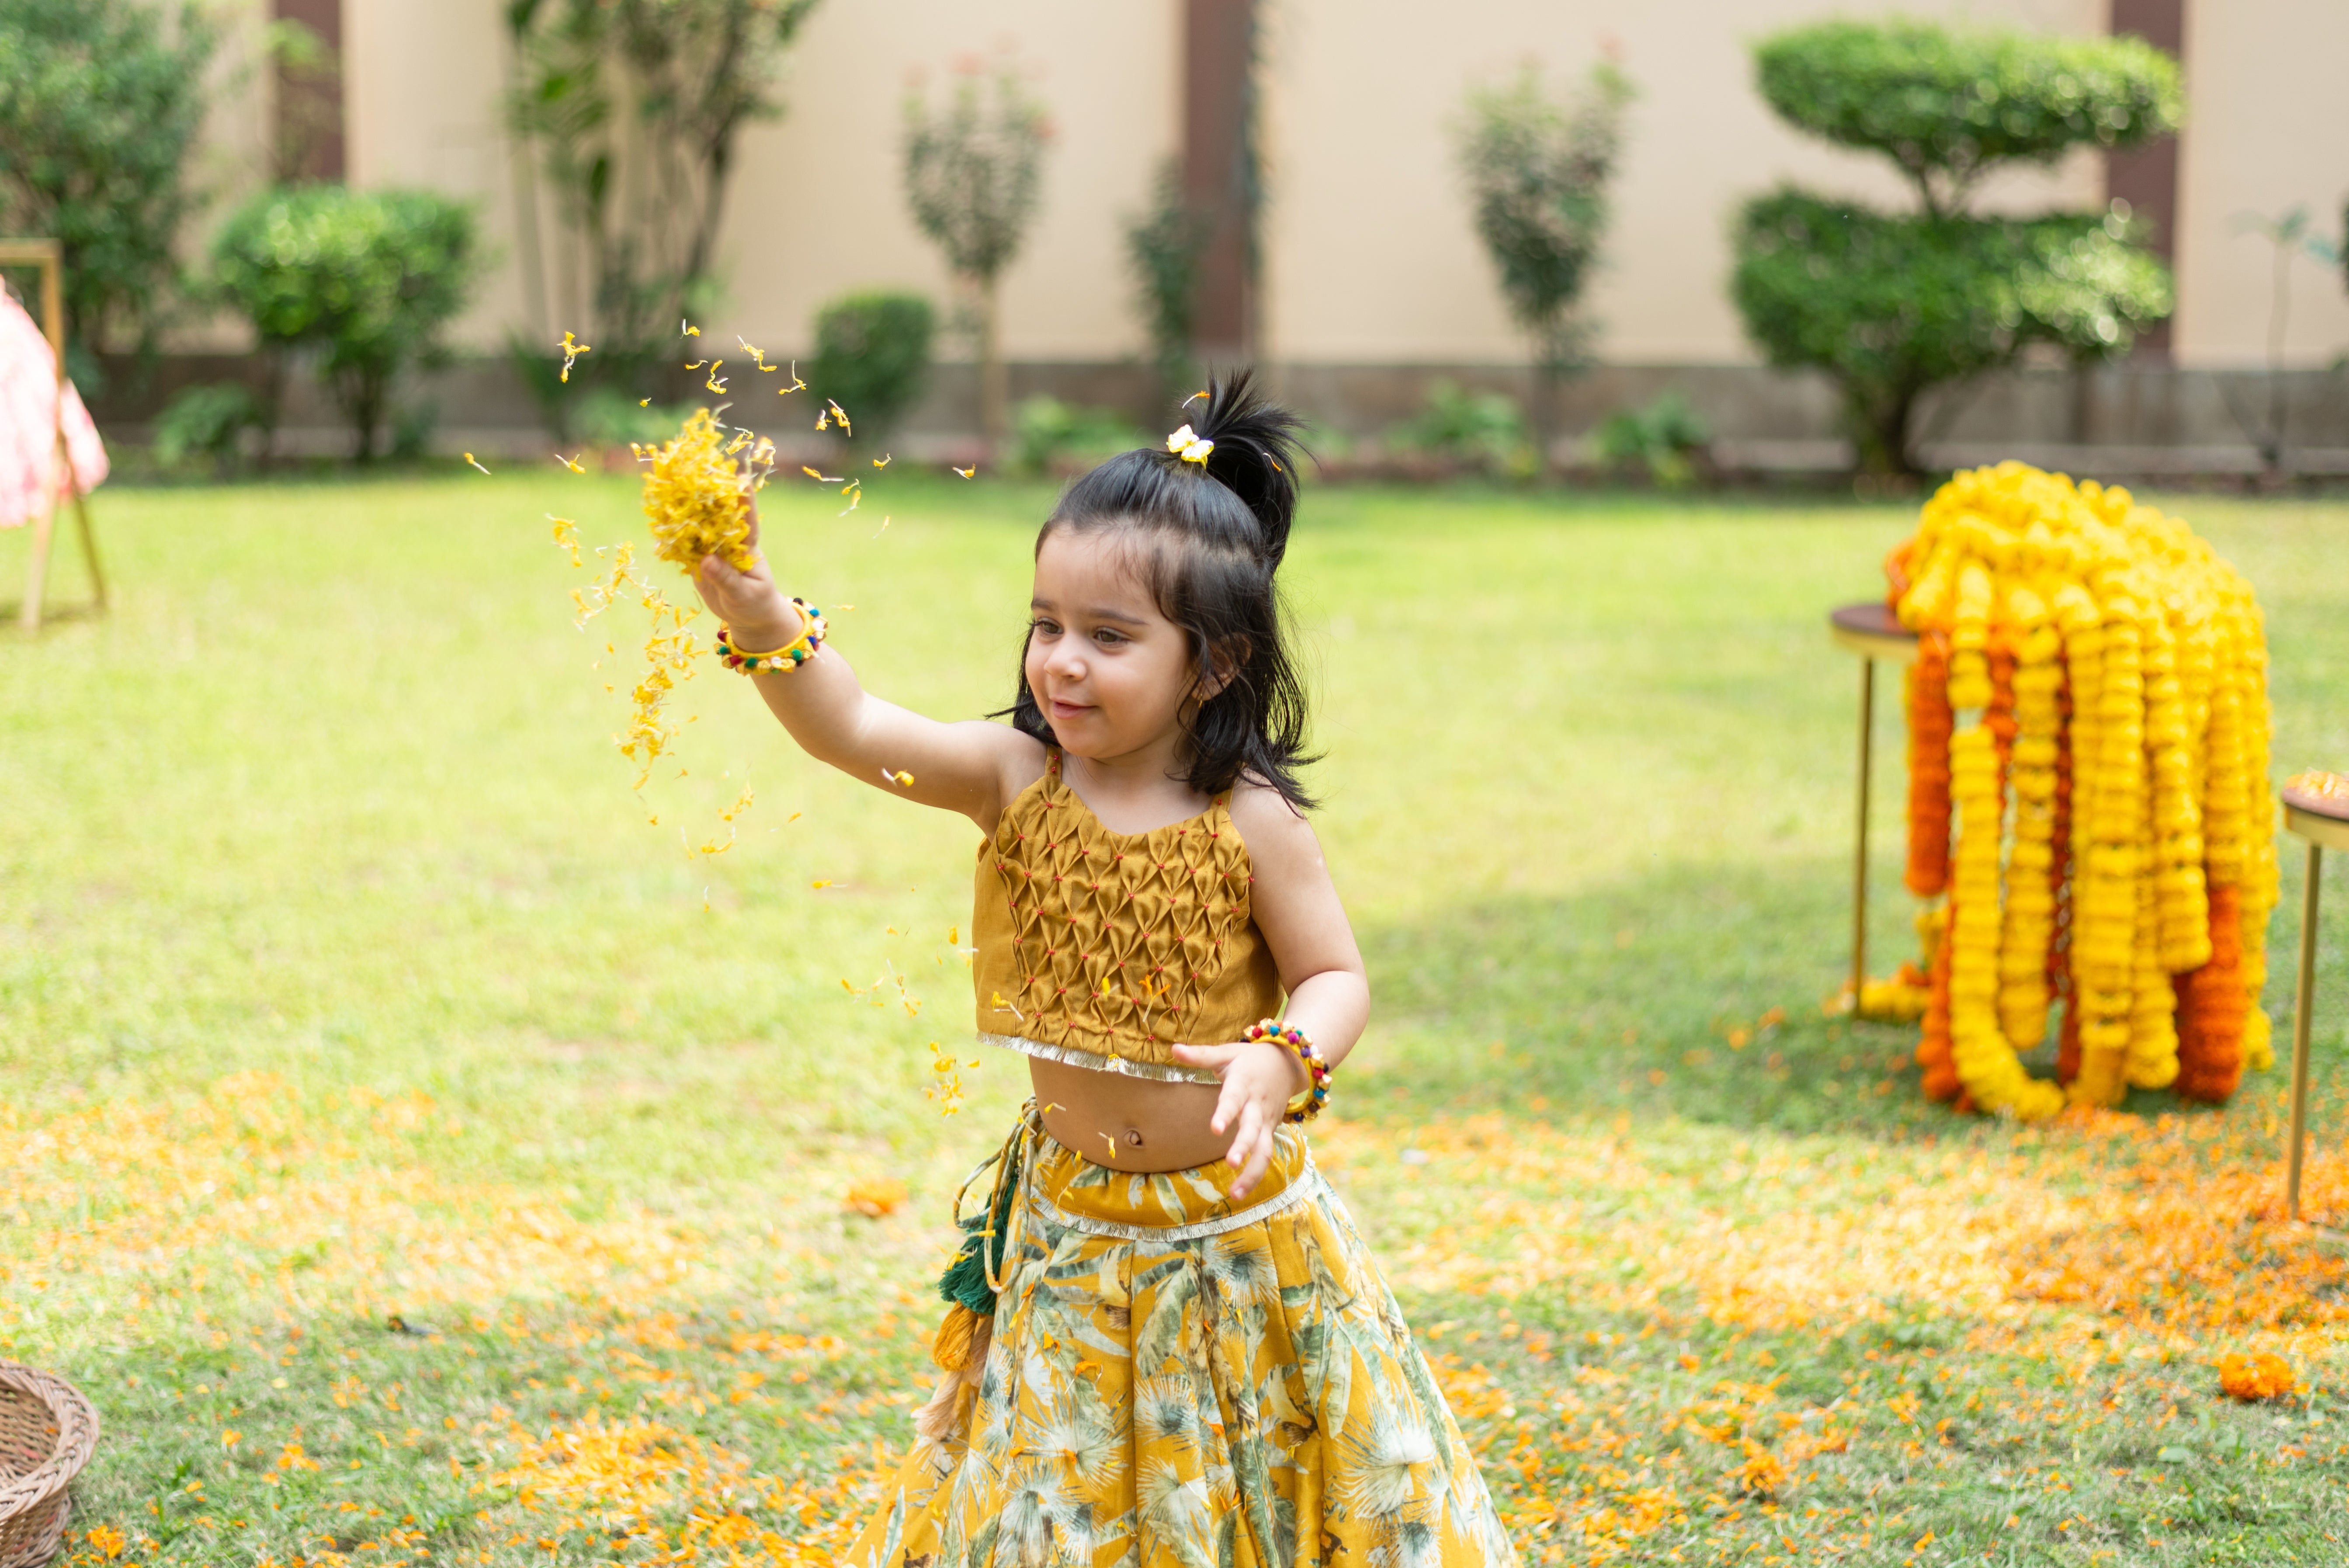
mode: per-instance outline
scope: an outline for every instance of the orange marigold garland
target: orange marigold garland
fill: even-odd
[[[1923,1016],[1917,1058],[1922,1070],[1922,1089],[1929,1099],[1938,1101],[1955,1100],[1962,1090],[1951,1054],[1951,948],[1945,931],[1935,949],[1930,971],[1930,992],[1927,1010]],[[1951,906],[1944,905],[1945,917],[1955,913]]]
[[[2222,885],[2210,892],[2212,955],[2206,964],[2180,977],[2178,988],[2178,1091],[2186,1098],[2210,1102],[2224,1101],[2236,1089],[2245,1061],[2244,1038],[2251,998],[2245,982],[2239,888]]]
[[[1934,1099],[1957,1091],[1982,1108],[2033,1119],[2072,1103],[2114,1105],[2133,1086],[2223,1099],[2244,1066],[2269,1055],[2267,1020],[2256,1006],[2276,861],[2264,791],[2268,723],[2262,628],[2248,585],[2184,525],[2112,490],[2010,463],[1956,475],[1924,508],[1916,537],[1887,560],[1898,614],[1921,639],[1909,689],[1911,769],[1909,885],[1923,897],[1947,887],[1949,922],[1919,1055]],[[2021,1056],[2045,1042],[2050,1008],[2062,999],[2058,1087],[2026,1071]]]
[[[1904,701],[1908,723],[1909,825],[1905,882],[1910,892],[1920,898],[1937,897],[1948,886],[1951,815],[1949,747],[1954,719],[1947,699],[1948,655],[1946,638],[1930,632],[1920,638],[1919,656],[1906,670]]]
[[[2263,1071],[2273,1068],[2272,1023],[2261,1004],[2267,975],[2265,935],[2270,916],[2281,894],[2274,816],[2265,792],[2271,767],[2271,719],[2266,681],[2268,663],[2261,613],[2245,583],[2239,593],[2230,596],[2227,608],[2241,654],[2233,674],[2235,686],[2244,694],[2244,790],[2256,800],[2248,819],[2238,934],[2243,946],[2242,972],[2246,1006],[2243,1053],[2246,1067]]]

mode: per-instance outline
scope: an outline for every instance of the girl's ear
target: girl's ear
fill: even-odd
[[[1248,660],[1252,651],[1249,640],[1245,637],[1234,637],[1222,644],[1209,647],[1207,658],[1208,670],[1195,687],[1197,699],[1202,703],[1211,700],[1226,690]]]

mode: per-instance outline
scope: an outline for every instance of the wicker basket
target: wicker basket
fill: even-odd
[[[13,1363],[0,1362],[0,1568],[36,1568],[49,1562],[61,1545],[70,1513],[68,1484],[92,1457],[100,1428],[95,1410],[78,1390],[51,1374]]]

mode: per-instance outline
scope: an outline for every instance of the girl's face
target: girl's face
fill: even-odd
[[[1037,555],[1031,606],[1032,630],[1025,659],[1025,675],[1041,713],[1066,751],[1081,758],[1107,760],[1137,753],[1178,733],[1182,708],[1192,694],[1195,674],[1187,636],[1159,611],[1150,592],[1133,569],[1131,543],[1110,531],[1074,535],[1057,530],[1046,538]]]

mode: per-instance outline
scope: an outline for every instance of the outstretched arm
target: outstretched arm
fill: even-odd
[[[982,721],[940,723],[866,693],[844,657],[828,644],[819,656],[788,671],[765,671],[751,676],[770,708],[807,754],[867,783],[928,805],[963,813],[990,832],[1005,803],[1044,765],[1040,744],[1006,726]],[[705,605],[728,627],[736,646],[756,652],[781,649],[799,638],[805,619],[778,585],[759,541],[754,498],[749,542],[756,559],[746,572],[714,555],[705,558],[694,574],[694,584]],[[914,783],[902,787],[893,779],[897,773],[911,774]]]

